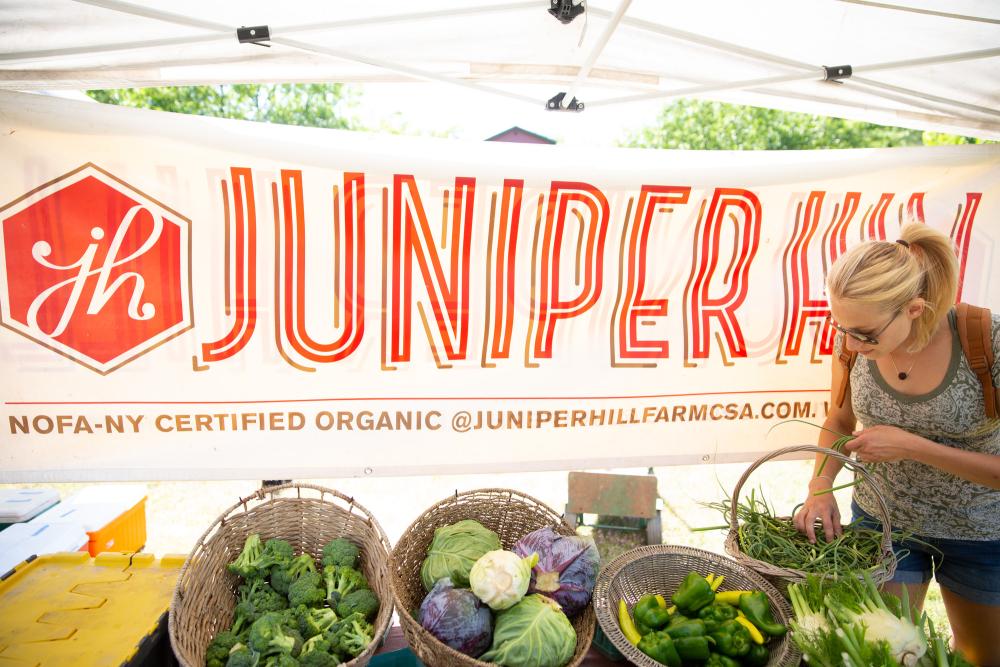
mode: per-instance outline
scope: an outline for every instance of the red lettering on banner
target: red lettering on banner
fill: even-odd
[[[637,224],[627,225],[623,232],[624,258],[624,283],[619,285],[619,297],[622,303],[621,310],[614,313],[611,325],[612,338],[618,340],[615,349],[617,359],[648,359],[669,358],[669,345],[667,340],[639,340],[639,320],[667,316],[668,298],[651,299],[645,297],[648,240],[654,217],[664,206],[687,204],[690,192],[690,187],[645,185],[641,188],[634,219]]]
[[[839,208],[839,217],[836,208],[830,224],[824,233],[823,242],[823,268],[825,277],[831,264],[842,254],[847,251],[847,231],[852,220],[859,207],[861,192],[846,192],[843,203]]]
[[[487,301],[489,309],[486,328],[487,344],[484,348],[489,351],[484,361],[509,358],[514,322],[515,289],[516,283],[515,276],[516,254],[524,180],[506,179],[503,184],[498,226],[493,239],[491,223],[491,244],[488,250],[492,272],[486,277],[493,282],[487,286]]]
[[[333,200],[335,237],[338,241],[343,231],[343,249],[334,247],[334,285],[339,286],[339,273],[342,257],[344,266],[343,295],[338,289],[331,290],[333,305],[338,315],[342,302],[344,319],[339,337],[329,343],[318,342],[307,333],[305,296],[307,273],[305,263],[306,225],[303,201],[302,171],[298,170],[281,170],[283,224],[278,226],[279,267],[280,289],[276,295],[276,312],[279,319],[278,329],[296,352],[306,360],[317,363],[332,363],[347,357],[357,349],[364,335],[365,221],[364,196],[364,174],[346,172],[343,177],[343,226],[340,225],[339,201]]]
[[[217,341],[200,345],[204,362],[218,362],[232,357],[244,349],[254,333],[257,316],[256,293],[257,242],[256,237],[256,209],[252,173],[252,169],[231,167],[231,175],[235,225],[235,247],[225,249],[226,260],[225,265],[228,271],[230,256],[235,259],[234,285],[235,317],[231,328],[225,336]],[[226,185],[223,181],[223,200],[227,233],[230,225],[229,210],[229,197]]]
[[[959,213],[952,228],[951,237],[955,243],[959,262],[959,271],[957,297],[957,301],[961,301],[962,292],[964,284],[966,267],[975,218],[983,193],[974,193],[967,193],[965,207],[959,207]]]
[[[578,316],[592,307],[600,296],[603,283],[603,255],[610,214],[607,199],[600,190],[587,183],[552,181],[544,223],[540,231],[541,241],[533,255],[538,277],[532,281],[533,293],[531,324],[533,333],[529,334],[531,357],[537,359],[552,358],[552,342],[557,321]],[[567,217],[572,201],[582,205],[587,215],[582,215],[575,207],[571,210],[578,218],[584,233],[577,249],[577,278],[582,274],[583,283],[579,294],[570,299],[562,299],[560,284],[561,252]],[[582,248],[584,257],[578,256]]]
[[[867,239],[872,240],[886,240],[885,219],[886,212],[894,196],[893,192],[882,194],[878,203],[869,211],[863,228],[867,228]]]
[[[394,178],[392,220],[389,240],[388,265],[391,299],[387,336],[389,345],[384,347],[385,364],[410,361],[412,313],[412,265],[415,257],[428,293],[436,327],[441,338],[445,358],[449,360],[465,359],[469,329],[469,272],[475,188],[475,178],[456,177],[448,243],[449,270],[447,279],[415,180],[413,176],[396,174]],[[442,362],[434,337],[430,336],[429,342],[440,366]]]
[[[829,303],[825,296],[813,294],[813,286],[810,275],[809,252],[813,238],[819,226],[819,220],[825,195],[825,191],[813,191],[808,196],[803,215],[801,203],[797,206],[795,228],[783,256],[783,272],[785,295],[785,313],[776,363],[784,363],[783,357],[798,356],[807,323],[812,321],[818,329],[816,337],[822,340],[814,340],[814,353],[832,354],[833,329],[826,324],[826,318],[829,314]],[[821,274],[819,282],[821,286],[825,274]],[[824,251],[826,244],[821,244],[820,251]]]
[[[685,359],[705,359],[709,356],[710,322],[714,318],[722,330],[728,357],[747,357],[745,340],[735,314],[746,298],[748,290],[748,271],[758,249],[762,214],[759,199],[749,190],[730,188],[716,188],[707,216],[699,219],[695,234],[692,270],[685,291]],[[728,216],[733,221],[734,241],[731,261],[722,283],[728,283],[728,291],[720,297],[710,296],[710,287],[720,260],[720,239],[723,225]],[[736,217],[732,210],[739,212],[741,219]]]
[[[925,223],[925,219],[923,205],[923,200],[926,193],[920,192],[912,194],[906,205],[906,218],[908,222]]]

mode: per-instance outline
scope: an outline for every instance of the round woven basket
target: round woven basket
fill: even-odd
[[[617,617],[620,600],[624,599],[630,611],[642,596],[648,594],[661,594],[668,599],[677,590],[688,573],[695,571],[705,576],[710,573],[726,577],[718,591],[735,590],[760,590],[767,594],[775,620],[787,626],[792,617],[792,611],[788,603],[777,589],[753,571],[724,556],[699,549],[672,545],[651,545],[631,549],[608,564],[599,574],[593,600],[597,618],[602,630],[618,650],[631,662],[642,667],[662,667],[660,663],[640,651],[626,639],[620,627]],[[800,653],[791,640],[790,633],[767,643],[770,650],[769,667],[790,667],[800,665]]]
[[[391,546],[381,526],[369,512],[351,498],[331,489],[313,485],[293,483],[261,489],[236,503],[215,520],[200,538],[180,571],[169,612],[169,632],[171,645],[181,667],[204,667],[206,647],[215,635],[232,624],[239,578],[225,567],[241,553],[247,536],[257,532],[263,540],[278,538],[289,541],[296,553],[308,553],[319,561],[324,545],[332,539],[344,537],[360,548],[360,566],[381,605],[374,623],[375,639],[361,655],[346,664],[355,667],[366,665],[389,628],[393,610],[392,597],[388,577],[388,557]]]
[[[519,538],[535,530],[548,526],[560,535],[575,535],[574,531],[563,523],[558,513],[533,497],[508,489],[481,489],[456,494],[432,506],[414,521],[399,539],[390,557],[390,572],[393,593],[402,628],[412,650],[429,667],[462,666],[490,667],[491,663],[480,661],[459,652],[439,641],[416,621],[415,616],[426,593],[421,580],[420,571],[436,529],[466,519],[473,519],[498,534],[503,548],[510,550]],[[575,667],[582,662],[590,646],[596,625],[592,604],[571,620],[577,636],[575,652],[568,666]]]
[[[743,565],[752,569],[765,577],[785,593],[789,584],[804,581],[807,573],[799,570],[781,567],[751,557],[742,552],[739,537],[739,526],[737,514],[737,507],[742,487],[753,472],[764,463],[773,459],[790,453],[809,452],[825,454],[841,462],[851,471],[861,475],[863,481],[871,487],[877,502],[877,515],[881,523],[883,533],[879,561],[869,573],[876,584],[880,584],[891,579],[895,571],[897,562],[891,543],[891,526],[888,511],[882,491],[875,478],[867,468],[853,459],[835,450],[811,445],[800,445],[787,447],[775,450],[761,457],[749,466],[735,486],[731,499],[730,516],[730,527],[725,544],[725,551]],[[781,520],[790,520],[787,516]]]

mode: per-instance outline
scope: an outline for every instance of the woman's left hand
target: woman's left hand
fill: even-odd
[[[855,438],[843,445],[846,453],[854,452],[858,461],[869,463],[894,462],[911,458],[916,444],[920,438],[898,427],[879,425],[853,432]]]

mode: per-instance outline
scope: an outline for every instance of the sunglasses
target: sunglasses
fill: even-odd
[[[827,315],[826,320],[830,326],[847,336],[851,337],[860,343],[873,346],[878,345],[878,336],[884,332],[895,320],[903,310],[898,310],[887,323],[875,332],[869,335],[845,328],[836,323],[832,318],[832,315]]]

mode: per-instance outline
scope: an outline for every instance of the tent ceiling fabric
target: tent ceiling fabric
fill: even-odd
[[[548,15],[548,1],[473,4],[430,0],[335,3],[313,1],[216,3],[188,0],[150,2],[118,0],[0,0],[0,89],[73,89],[251,82],[360,82],[431,81],[465,87],[471,96],[501,95],[539,106],[558,92],[569,92],[589,106],[606,106],[642,100],[693,96],[1000,139],[1000,3],[987,0],[900,0],[896,3],[861,0],[776,0],[766,3],[708,0],[697,3],[668,3],[661,0],[588,1],[587,14],[564,26]],[[271,28],[270,48],[237,42],[236,27],[262,25]],[[854,75],[841,83],[823,81],[823,66],[852,65]]]

